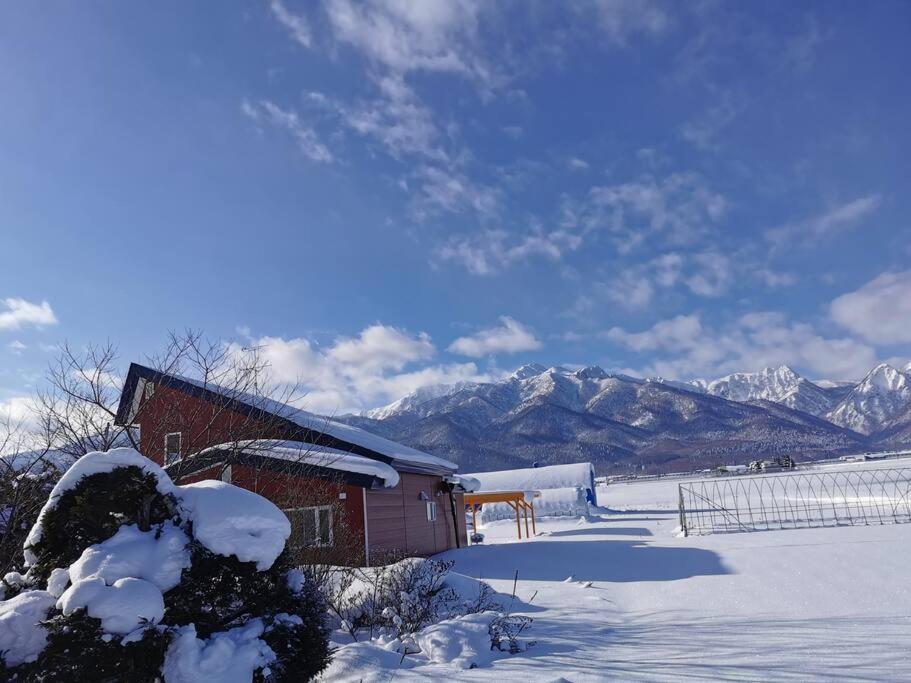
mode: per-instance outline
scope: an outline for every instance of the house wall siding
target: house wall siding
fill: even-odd
[[[408,473],[401,473],[400,483],[393,489],[367,491],[367,518],[371,563],[381,562],[386,558],[398,555],[427,556],[456,547],[449,496],[443,487],[442,479],[437,476]],[[455,494],[458,531],[461,545],[466,545],[464,513],[464,501],[461,494]],[[427,502],[435,502],[437,506],[437,519],[432,522],[427,519]],[[422,491],[429,500],[422,500]]]
[[[286,473],[232,464],[232,483],[265,496],[281,507],[300,506],[301,501],[313,500],[306,505],[327,504],[321,500],[334,502],[341,509],[352,536],[364,547],[364,501],[366,496],[370,563],[374,564],[391,555],[409,555],[426,556],[456,547],[449,499],[440,476],[400,472],[400,483],[394,488],[363,491],[361,487],[344,484],[327,485],[324,480],[312,480]],[[182,456],[217,444],[247,439],[292,439],[297,435],[286,429],[213,404],[164,385],[157,385],[152,396],[144,401],[137,421],[140,425],[140,447],[143,453],[160,465],[164,464],[166,434],[179,431],[182,436]],[[213,468],[178,477],[178,484],[220,478],[220,468]],[[457,493],[457,515],[461,544],[465,545],[464,503]],[[430,501],[437,503],[437,520],[433,522],[427,520],[426,501],[421,499],[422,490]],[[358,561],[343,557],[340,549],[336,562],[364,561],[363,551]],[[339,503],[340,493],[345,493],[345,500]],[[353,548],[347,548],[344,554],[351,554]]]
[[[143,402],[137,420],[140,426],[140,442],[142,453],[160,465],[164,463],[166,433],[181,432],[182,454],[193,453],[208,447],[231,441],[258,438],[279,439],[288,438],[286,431],[264,421],[259,421],[233,410],[224,408],[164,385],[157,385],[152,396]]]

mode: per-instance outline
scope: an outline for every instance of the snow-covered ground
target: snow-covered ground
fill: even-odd
[[[455,562],[454,571],[485,580],[502,593],[511,594],[516,569],[518,573],[516,612],[535,618],[530,637],[538,641],[527,653],[503,656],[472,670],[457,670],[443,663],[381,670],[353,666],[333,680],[414,680],[423,678],[509,681],[696,680],[911,680],[911,586],[907,580],[911,554],[911,525],[788,530],[683,538],[677,538],[677,480],[611,484],[597,493],[606,511],[585,521],[563,518],[539,520],[537,539],[516,541],[514,524],[503,521],[485,527],[486,543],[444,554]]]

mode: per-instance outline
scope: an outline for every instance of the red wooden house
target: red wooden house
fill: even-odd
[[[139,427],[141,452],[161,465],[180,483],[218,478],[267,496],[287,512],[300,547],[328,551],[330,560],[375,564],[390,556],[415,555],[425,556],[466,544],[462,479],[453,463],[346,424],[308,413],[283,403],[131,363],[122,393],[116,423]]]

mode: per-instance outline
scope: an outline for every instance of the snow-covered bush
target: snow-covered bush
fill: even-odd
[[[330,611],[338,616],[340,630],[355,641],[343,645],[335,651],[332,662],[325,674],[327,680],[353,681],[393,679],[397,670],[443,665],[453,669],[470,669],[487,666],[495,659],[524,651],[532,644],[521,639],[532,622],[530,617],[510,614],[508,608],[515,606],[515,599],[497,593],[482,581],[450,571],[452,563],[433,560],[408,559],[385,567],[344,572],[329,599]],[[457,679],[457,673],[443,677],[436,668],[432,677]],[[341,642],[347,639],[341,634],[336,634]]]
[[[535,643],[524,643],[519,639],[531,625],[532,618],[524,615],[502,614],[489,624],[489,632],[492,649],[513,654],[520,653]]]
[[[373,568],[341,571],[334,585],[329,588],[327,598],[330,612],[338,618],[340,627],[356,640],[381,634],[397,638],[405,638],[430,625],[446,619],[500,608],[496,593],[485,583],[468,579],[474,586],[466,587],[451,572],[453,562],[431,559],[407,558],[397,562]]]
[[[310,680],[326,667],[330,658],[322,597],[291,565],[284,547],[291,530],[286,516],[267,499],[225,483],[210,481],[176,487],[162,469],[130,448],[85,455],[55,485],[25,543],[25,572],[6,575],[6,600],[0,603],[0,680],[58,681],[63,680],[198,681]]]

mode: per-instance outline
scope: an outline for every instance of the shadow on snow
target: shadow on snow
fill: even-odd
[[[492,579],[511,579],[519,571],[519,580],[562,581],[571,575],[575,580],[617,582],[656,581],[672,581],[698,576],[729,574],[729,570],[723,565],[718,555],[710,550],[695,548],[654,546],[644,542],[621,540],[607,540],[598,538],[590,541],[532,541],[501,544],[479,545],[448,552],[443,555],[456,561],[455,572]],[[603,530],[577,530],[578,535],[601,536]],[[553,533],[551,537],[576,535],[565,531]]]

